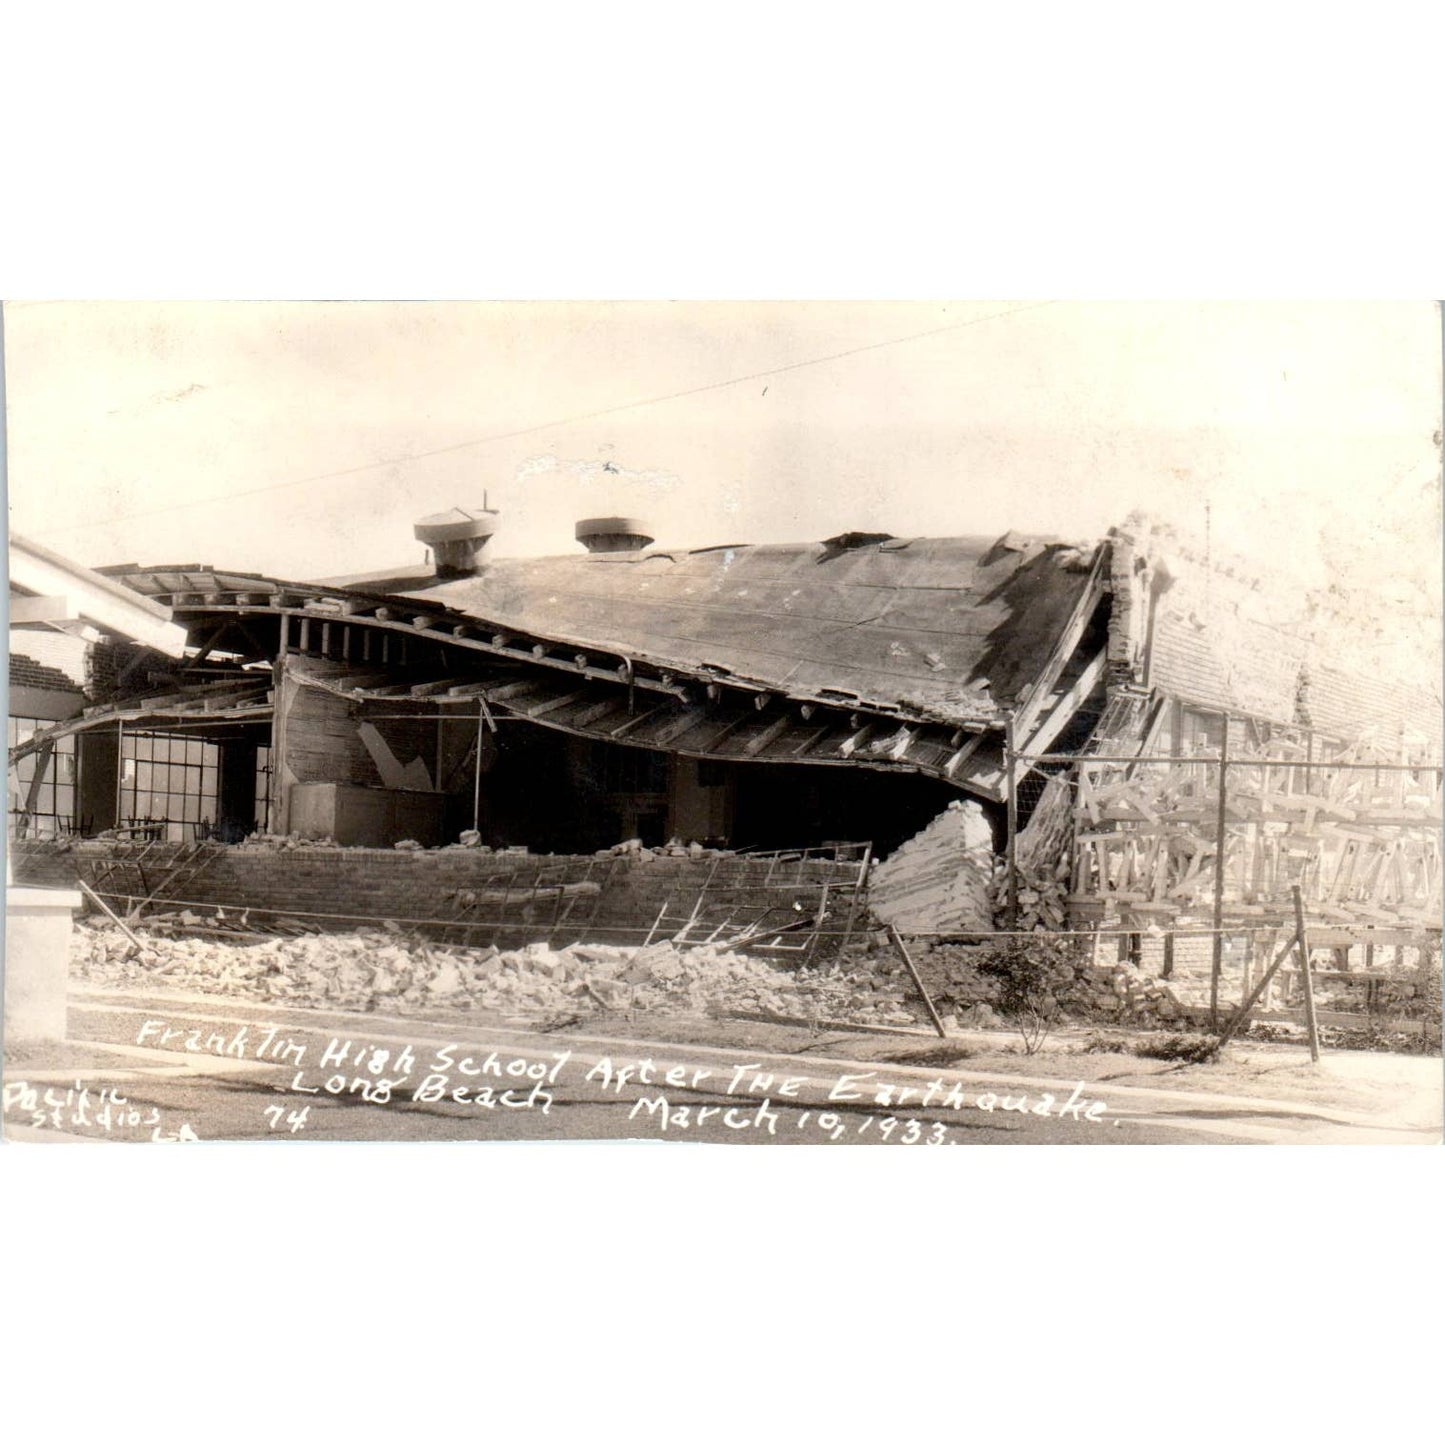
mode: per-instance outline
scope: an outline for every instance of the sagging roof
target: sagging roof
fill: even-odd
[[[440,578],[420,567],[306,583],[193,564],[103,569],[119,583],[167,607],[194,633],[198,664],[214,649],[253,663],[285,651],[401,669],[404,690],[485,695],[515,715],[566,731],[709,757],[848,762],[927,771],[988,798],[1003,796],[1002,729],[1011,721],[1018,753],[1043,754],[1118,674],[1185,703],[1247,711],[1274,722],[1297,723],[1300,660],[1276,638],[1239,657],[1234,628],[1202,602],[1191,634],[1202,659],[1182,668],[1171,617],[1187,599],[1188,585],[1165,591],[1156,634],[1153,585],[1129,536],[1116,530],[1105,543],[1084,548],[1041,537],[900,539],[878,534],[846,534],[826,542],[489,560],[474,576]],[[1317,726],[1339,728],[1360,711],[1335,696],[1335,671],[1320,663],[1313,670]],[[1245,694],[1256,656],[1271,685]],[[1209,678],[1225,666],[1223,695]],[[1108,614],[1108,646],[1099,631]]]
[[[695,550],[490,560],[475,576],[449,580],[368,579],[366,587],[450,608],[486,623],[687,672],[774,690],[795,699],[889,709],[921,719],[974,724],[994,722],[1036,682],[1091,585],[1095,551],[1011,534],[1003,538],[908,539],[846,536],[819,544],[721,546]]]
[[[290,582],[192,564],[114,570],[127,586],[163,602],[196,631],[202,659],[217,643],[265,656],[264,639],[250,629],[269,617],[280,630],[279,647],[362,665],[400,666],[426,693],[483,694],[509,712],[563,731],[700,756],[851,764],[927,772],[991,798],[1002,797],[1001,728],[1012,711],[1021,737],[1045,746],[1101,680],[1102,650],[1086,667],[1074,654],[1104,595],[1107,548],[1082,549],[1048,538],[908,539],[852,534],[826,542],[491,561],[474,576],[447,579],[398,573],[316,583]]]
[[[463,683],[445,679],[408,685],[377,683],[377,674],[310,675],[301,667],[291,673],[298,686],[323,690],[361,704],[454,706],[480,699],[501,714],[598,741],[670,751],[697,758],[772,763],[846,764],[923,773],[971,786],[976,776],[991,778],[1001,767],[1000,751],[980,734],[962,735],[944,725],[924,725],[862,716],[837,709],[765,705],[728,698],[704,705],[654,693],[637,699],[624,684],[580,680],[537,667],[524,675],[495,668]],[[980,789],[993,798],[997,790],[987,785]]]

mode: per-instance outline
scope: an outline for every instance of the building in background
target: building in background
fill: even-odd
[[[1427,921],[1439,914],[1439,702],[1424,689],[1339,666],[1345,617],[1329,615],[1138,520],[1088,543],[1027,536],[933,539],[854,533],[793,545],[660,549],[633,518],[592,518],[578,524],[573,555],[488,560],[496,513],[460,507],[416,524],[431,564],[362,578],[307,583],[197,565],[106,568],[100,588],[184,629],[186,648],[91,638],[83,708],[57,688],[62,716],[12,746],[12,780],[35,758],[15,826],[148,841],[232,843],[261,832],[352,846],[445,845],[468,833],[487,847],[585,859],[631,839],[758,850],[866,843],[882,858],[962,806],[972,821],[956,842],[1007,862],[1012,915],[1055,928],[1072,918],[1172,925],[1209,907],[1223,815],[1227,886],[1215,905],[1274,913],[1301,880],[1318,906]],[[1234,760],[1288,759],[1289,770],[1242,779],[1227,807],[1218,800],[1221,744]],[[1365,800],[1352,772],[1366,762],[1397,770]],[[992,926],[981,890],[967,926]]]
[[[72,724],[111,693],[111,679],[101,671],[108,644],[139,648],[151,655],[179,659],[185,655],[186,631],[172,622],[168,609],[117,582],[14,534],[9,538],[9,677],[8,742],[13,753],[41,733],[43,739],[10,769],[8,784],[8,824],[10,837],[53,837],[93,831],[97,791],[117,792],[117,765],[83,730],[45,737],[58,724]],[[82,784],[83,765],[88,758],[91,776]]]

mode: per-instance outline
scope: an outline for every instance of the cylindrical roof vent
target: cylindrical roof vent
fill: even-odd
[[[424,517],[414,524],[414,535],[432,549],[436,575],[442,578],[474,575],[478,568],[479,554],[496,529],[498,513],[485,507],[475,508],[455,507],[449,510]]]
[[[584,545],[590,553],[609,553],[641,551],[655,540],[648,532],[645,523],[634,518],[612,516],[585,519],[576,523],[575,538]]]

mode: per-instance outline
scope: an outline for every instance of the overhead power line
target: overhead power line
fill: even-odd
[[[392,466],[400,466],[469,449],[536,434],[637,409],[704,394],[891,347],[923,340],[1055,304],[1046,299],[900,337],[895,337],[735,377],[536,424],[395,457],[383,458],[318,474],[269,483],[221,495],[184,499],[153,507],[48,529],[33,535],[48,536],[136,520],[173,511],[211,505],[218,505],[293,487],[338,479]]]

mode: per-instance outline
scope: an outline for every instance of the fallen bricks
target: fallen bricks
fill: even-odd
[[[875,968],[844,964],[789,969],[711,944],[681,950],[668,941],[637,948],[578,943],[557,950],[538,942],[519,949],[442,947],[405,932],[382,929],[250,941],[143,933],[139,949],[114,926],[84,922],[73,936],[71,968],[76,979],[108,987],[143,988],[152,982],[199,992],[300,1006],[408,1013],[432,1010],[479,1009],[544,1020],[564,1012],[761,1013],[878,1024],[913,1024],[921,1017],[904,994],[904,981]]]
[[[540,941],[513,950],[438,945],[397,925],[339,933],[255,934],[172,935],[161,926],[137,925],[138,948],[113,924],[88,918],[76,924],[70,964],[76,980],[111,988],[142,989],[152,983],[245,1000],[283,1002],[297,1006],[400,1014],[475,1009],[538,1021],[613,1013],[748,1015],[878,1026],[926,1027],[925,1012],[893,957],[851,955],[824,965],[782,966],[715,943],[682,948],[666,940],[639,948],[580,942],[556,949]],[[1164,979],[1127,963],[1098,967],[1081,963],[1056,996],[1063,1015],[1079,1023],[1108,1023],[1136,1027],[1180,1027],[1207,1015],[1208,977]],[[979,1028],[1009,1027],[996,1010],[995,985],[969,961],[970,949],[937,946],[920,954],[919,969],[948,1026]]]
[[[1049,996],[1063,1016],[1079,1022],[1110,1022],[1147,1027],[1185,1023],[1202,1007],[1207,1012],[1207,977],[1200,995],[1198,982],[1191,978],[1164,979],[1128,963],[1097,965],[1082,961],[1065,969],[1049,984]],[[991,952],[986,944],[966,945],[943,943],[925,949],[919,956],[919,970],[945,1017],[950,1009],[960,1023],[980,1017],[990,1018],[1000,992],[999,980],[981,967]]]

